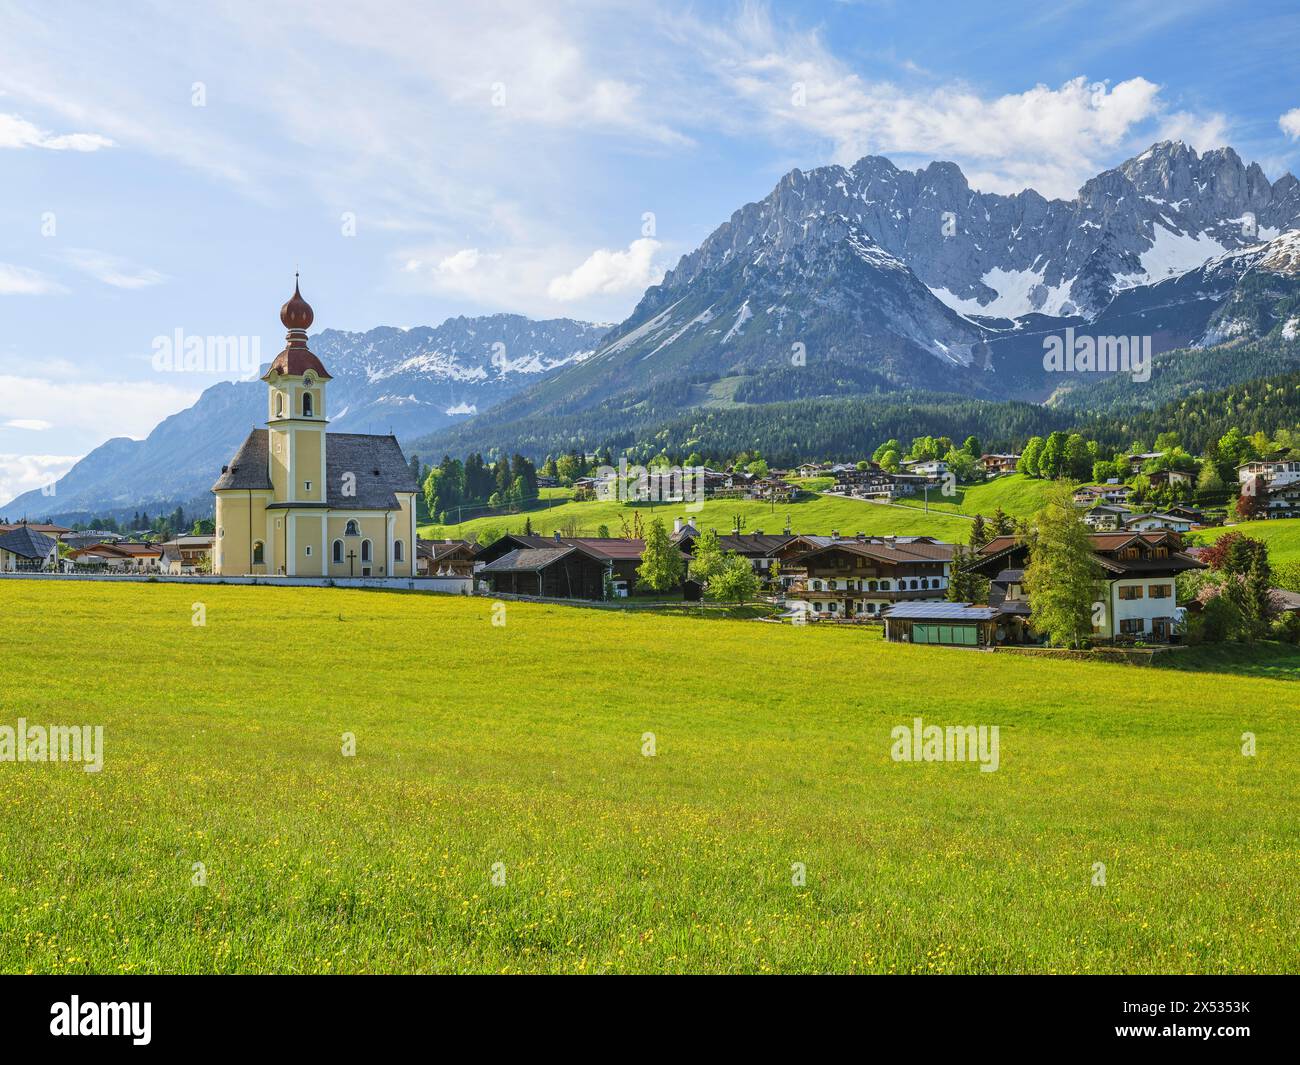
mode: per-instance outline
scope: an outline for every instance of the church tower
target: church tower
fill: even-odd
[[[319,507],[326,502],[327,441],[326,390],[330,376],[321,362],[307,347],[307,331],[314,319],[313,309],[301,296],[295,274],[295,293],[281,308],[280,318],[287,331],[285,349],[273,360],[262,379],[268,384],[268,473],[274,493],[274,502],[283,505],[301,504]]]

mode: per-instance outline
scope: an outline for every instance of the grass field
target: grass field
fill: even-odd
[[[421,525],[419,535],[425,538],[457,538],[494,529],[498,532],[523,532],[526,519],[537,534],[546,535],[573,525],[586,535],[594,535],[603,523],[614,536],[620,535],[624,518],[631,524],[634,513],[639,513],[646,524],[657,516],[671,529],[674,517],[694,517],[699,528],[716,528],[720,533],[733,530],[737,514],[744,520],[743,532],[781,533],[788,516],[793,531],[808,534],[828,534],[835,529],[845,536],[861,531],[869,534],[928,535],[965,542],[970,536],[970,520],[942,513],[930,514],[848,498],[822,495],[778,506],[755,501],[705,500],[698,510],[688,511],[682,503],[640,504],[632,505],[613,501],[569,502],[521,514],[479,518],[456,525]]]
[[[1275,519],[1271,520],[1249,522],[1197,531],[1197,535],[1206,542],[1212,542],[1227,533],[1235,531],[1268,543],[1270,560],[1273,564],[1300,561],[1300,519]]]
[[[510,603],[499,627],[490,600],[348,590],[18,581],[0,581],[0,723],[103,724],[104,767],[0,762],[0,968],[6,972],[509,971],[1221,972],[1300,970],[1294,923],[1300,908],[1300,814],[1296,811],[1300,656],[1277,646],[1184,660],[1172,671],[886,644],[868,632]],[[1000,726],[1000,769],[984,774],[972,763],[892,761],[890,729],[917,716],[932,724]],[[1239,751],[1245,731],[1258,737],[1254,758]],[[1258,661],[1270,676],[1228,675]],[[341,754],[344,733],[355,734],[355,757]],[[196,600],[206,607],[206,625],[192,625]]]
[[[933,490],[929,494],[929,506],[931,510],[948,511],[969,515],[980,514],[990,518],[999,507],[1011,517],[1028,517],[1042,508],[1053,481],[1027,477],[1022,474],[1013,474],[975,485],[957,487],[952,498]],[[915,507],[925,506],[922,498],[899,500],[907,505]]]

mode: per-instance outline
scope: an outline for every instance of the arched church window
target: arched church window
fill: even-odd
[[[397,539],[394,543],[394,562],[400,562],[404,561],[404,551],[403,542]]]
[[[333,541],[332,550],[332,558],[334,563],[342,564],[344,557],[343,542],[340,538]]]
[[[275,412],[277,417],[283,416],[284,410],[284,393],[276,391],[275,396]]]
[[[253,565],[264,564],[264,544],[260,541],[256,541],[253,546]]]
[[[313,417],[313,399],[311,393],[305,392],[302,397],[302,412],[304,417],[308,418]]]
[[[345,536],[355,536],[359,535],[359,527],[356,520],[348,520],[345,527]]]
[[[367,539],[362,541],[361,550],[361,562],[371,562],[371,541]]]

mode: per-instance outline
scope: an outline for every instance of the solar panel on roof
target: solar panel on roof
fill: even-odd
[[[959,620],[988,620],[994,615],[993,607],[976,607],[969,604],[946,602],[933,603],[907,603],[897,604],[890,608],[885,616],[898,619],[913,618]]]

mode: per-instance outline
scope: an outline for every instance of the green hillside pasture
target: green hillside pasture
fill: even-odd
[[[1300,968],[1293,923],[1300,907],[1297,682],[886,644],[866,631],[510,603],[502,626],[490,600],[334,589],[11,581],[0,582],[0,723],[103,724],[104,766],[0,762],[0,969],[9,972],[293,972],[460,971],[653,972],[1293,972]],[[893,761],[890,730],[919,716],[932,725],[999,725],[1000,766]],[[1256,735],[1256,756],[1240,753],[1245,731]]]
[[[1300,561],[1300,518],[1290,518],[1248,522],[1196,531],[1198,536],[1207,543],[1212,542],[1227,533],[1235,531],[1247,536],[1264,541],[1269,547],[1269,556],[1272,563],[1295,562]]]
[[[618,502],[569,502],[525,514],[503,515],[476,519],[457,525],[425,525],[418,531],[422,538],[457,538],[493,530],[499,533],[523,531],[526,520],[540,536],[575,527],[581,534],[594,535],[603,523],[615,537],[621,534],[624,519],[630,526],[636,513],[646,525],[657,516],[670,528],[675,517],[695,518],[698,528],[715,528],[722,532],[732,531],[737,514],[744,520],[744,532],[781,533],[788,517],[794,532],[825,535],[835,530],[848,537],[860,531],[873,535],[928,535],[964,543],[969,537],[969,521],[946,513],[915,513],[910,509],[833,496],[819,496],[783,505],[752,501],[706,500],[694,512],[681,503],[629,504]]]

